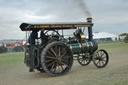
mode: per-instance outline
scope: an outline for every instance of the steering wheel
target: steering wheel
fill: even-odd
[[[44,32],[45,35],[49,36],[48,33],[49,31],[53,31],[54,32],[60,37],[60,33],[59,35],[58,31],[54,30],[48,30]],[[49,35],[52,36],[52,35],[53,34]]]

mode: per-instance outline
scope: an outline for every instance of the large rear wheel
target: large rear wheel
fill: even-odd
[[[55,41],[55,42],[50,43],[46,46],[42,52],[41,57],[41,62],[43,67],[46,73],[47,72],[49,75],[54,76],[58,76],[63,75],[68,72],[71,68],[73,63],[73,57],[71,52],[69,48],[63,43]]]

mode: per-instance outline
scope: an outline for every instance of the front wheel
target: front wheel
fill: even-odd
[[[73,58],[72,54],[70,50],[64,43],[59,42],[55,41],[57,42],[52,42],[47,45],[42,52],[41,57],[41,62],[43,67],[46,73],[47,72],[49,75],[54,76],[58,76],[63,75],[68,72],[71,68],[73,63]]]
[[[77,57],[77,60],[79,64],[83,66],[88,66],[86,65],[90,64],[91,60],[90,58],[90,54],[84,54],[86,55],[81,55]]]
[[[96,67],[101,68],[105,67],[108,63],[109,59],[109,55],[108,55],[107,51],[106,51],[102,49],[98,50],[93,54],[93,62]]]

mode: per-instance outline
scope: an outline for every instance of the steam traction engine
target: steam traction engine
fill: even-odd
[[[24,31],[28,31],[37,30],[39,31],[43,29],[46,31],[44,32],[47,37],[48,38],[46,43],[44,44],[27,45],[25,48],[25,50],[26,48],[24,61],[26,65],[30,68],[32,67],[33,68],[39,70],[37,71],[45,72],[52,76],[58,76],[63,75],[68,72],[71,68],[73,63],[73,59],[76,58],[80,65],[85,66],[89,64],[92,60],[96,67],[101,68],[105,67],[108,63],[109,58],[108,53],[104,50],[102,49],[98,50],[98,46],[96,42],[93,40],[92,29],[93,24],[92,22],[92,18],[87,18],[87,22],[68,23],[64,23],[42,24],[38,24],[22,23],[20,26],[21,30]],[[73,37],[70,37],[66,38],[65,39],[63,30],[67,30],[71,29],[75,29],[75,32],[73,33]],[[84,31],[87,27],[88,31],[88,40],[86,37],[84,33]],[[59,34],[61,33],[57,31],[59,30],[62,30],[62,34]],[[53,32],[53,34],[48,34],[49,31]]]

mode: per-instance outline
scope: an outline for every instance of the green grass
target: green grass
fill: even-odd
[[[23,58],[24,56],[23,52],[17,52],[13,53],[6,53],[0,54],[0,67],[9,66],[13,66],[19,63],[22,63],[23,62]]]
[[[110,43],[106,43],[98,44],[99,46],[99,48],[109,49],[113,49],[124,48],[128,48],[128,43],[120,42],[112,42]]]
[[[23,65],[24,53],[22,52],[14,52],[16,53],[13,52],[11,53],[6,53],[0,54],[0,73],[3,73],[8,71],[18,66]]]
[[[102,43],[102,44],[98,44],[99,47],[99,49],[104,49],[107,50],[109,54],[110,53],[111,54],[112,53],[120,52],[120,50],[124,50],[124,53],[125,51],[128,51],[128,43],[124,43],[124,42],[112,42],[112,43]],[[123,52],[123,51],[122,52]]]

